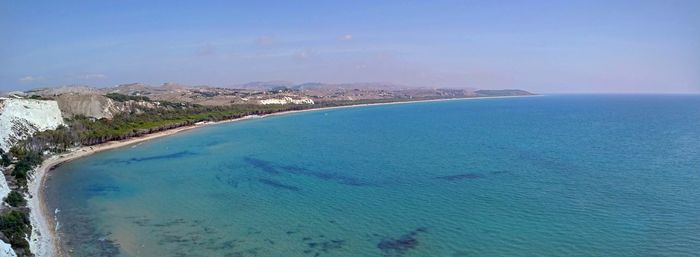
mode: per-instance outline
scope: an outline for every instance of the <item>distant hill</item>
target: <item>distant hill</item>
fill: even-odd
[[[80,85],[38,89],[14,93],[20,97],[27,98],[56,100],[65,117],[80,115],[97,119],[104,118],[110,119],[118,113],[141,113],[150,109],[161,109],[165,106],[173,106],[172,103],[211,106],[227,106],[239,104],[260,104],[290,102],[283,99],[291,99],[291,102],[328,102],[365,100],[372,101],[380,100],[385,101],[450,98],[534,95],[524,90],[516,89],[495,90],[458,88],[409,87],[387,83],[329,83],[311,82],[296,84],[286,81],[268,81],[266,82],[251,82],[231,88],[183,85],[174,83],[167,83],[157,86],[153,86],[141,83],[122,84],[114,87],[98,88]]]

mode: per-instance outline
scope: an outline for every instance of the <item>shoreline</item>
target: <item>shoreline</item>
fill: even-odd
[[[347,108],[400,104],[407,104],[427,102],[492,99],[514,98],[538,96],[542,95],[528,95],[524,96],[507,96],[451,98],[408,101],[361,104],[285,111],[263,115],[250,115],[239,118],[180,127],[118,141],[112,141],[90,146],[82,146],[71,149],[64,153],[53,155],[45,160],[35,170],[28,187],[30,197],[27,205],[30,209],[30,219],[32,227],[31,236],[29,242],[31,251],[36,257],[53,256],[64,256],[59,243],[59,239],[56,234],[56,225],[54,217],[47,208],[44,201],[44,191],[46,178],[49,172],[61,164],[77,159],[89,156],[95,153],[122,147],[154,139],[173,135],[185,131],[202,127],[246,120],[285,115],[297,113]]]

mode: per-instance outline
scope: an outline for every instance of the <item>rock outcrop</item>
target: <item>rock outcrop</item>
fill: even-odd
[[[87,94],[67,93],[54,96],[64,117],[68,118],[78,115],[100,119],[104,118],[109,119],[113,118],[117,113],[140,113],[148,109],[154,109],[160,107],[158,102],[127,100],[129,101],[116,101],[102,95],[92,94]]]
[[[55,129],[59,126],[64,124],[63,118],[57,102],[45,100],[23,99],[0,98],[0,150],[8,151],[12,145],[21,140],[26,138],[36,132],[46,130]]]
[[[72,117],[76,115],[81,115],[98,119],[104,118],[111,119],[118,110],[115,106],[114,101],[102,95],[94,94],[87,94],[68,93],[54,96],[60,109],[66,117]]]

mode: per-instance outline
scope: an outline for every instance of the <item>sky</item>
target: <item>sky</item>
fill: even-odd
[[[541,93],[586,93],[605,92],[650,93],[700,93],[700,0],[617,1],[261,1],[18,1],[0,2],[0,91],[19,90],[67,85],[88,85],[102,87],[138,82],[154,85],[170,82],[191,85],[232,86],[253,81],[325,82],[330,83],[378,82],[410,86],[484,88],[519,88]]]

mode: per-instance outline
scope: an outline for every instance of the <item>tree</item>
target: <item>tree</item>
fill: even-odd
[[[26,201],[22,195],[22,194],[18,192],[13,190],[7,196],[4,200],[8,204],[13,207],[25,206],[26,205]]]
[[[25,249],[26,252],[29,252],[29,244],[26,240],[28,234],[31,233],[30,221],[27,214],[16,210],[12,210],[6,213],[0,214],[0,231],[9,239],[9,243],[14,247]]]

